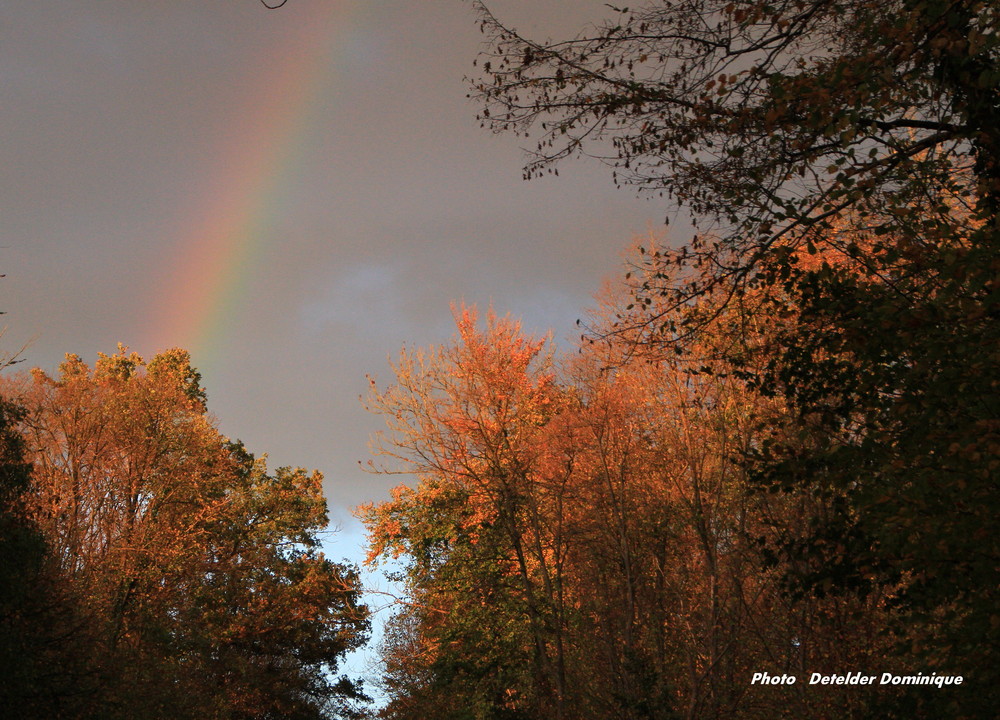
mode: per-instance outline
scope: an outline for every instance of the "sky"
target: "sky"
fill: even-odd
[[[523,140],[481,129],[466,79],[483,42],[472,7],[460,0],[293,0],[271,12],[254,0],[106,0],[100,2],[38,1],[0,4],[0,273],[0,305],[7,328],[0,350],[21,353],[25,364],[53,371],[68,351],[91,362],[123,343],[147,358],[168,347],[189,349],[222,431],[278,465],[302,466],[323,472],[331,519],[340,532],[327,541],[330,556],[360,561],[364,535],[350,510],[359,503],[383,500],[400,478],[367,475],[358,466],[369,459],[368,440],[383,422],[362,407],[369,373],[384,386],[392,377],[388,362],[401,349],[444,343],[453,335],[452,303],[465,302],[520,317],[526,330],[552,334],[566,348],[603,278],[619,273],[623,250],[635,236],[663,226],[664,207],[613,185],[610,170],[595,162],[569,161],[556,178],[522,181]],[[534,38],[571,35],[606,12],[603,2],[588,0],[496,0],[488,4],[499,19]]]

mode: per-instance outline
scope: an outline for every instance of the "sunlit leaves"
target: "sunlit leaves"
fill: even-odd
[[[761,418],[781,406],[752,394],[734,374],[727,374],[720,351],[734,338],[726,333],[700,346],[698,360],[637,352],[635,334],[606,333],[556,371],[538,341],[520,335],[515,322],[490,316],[482,328],[466,310],[456,317],[458,332],[450,345],[424,352],[404,352],[395,368],[395,382],[382,390],[375,383],[369,401],[392,428],[376,447],[415,475],[414,485],[397,487],[389,501],[359,510],[369,530],[371,562],[402,561],[404,589],[400,611],[383,651],[390,702],[383,718],[417,718],[429,707],[444,717],[465,717],[453,709],[457,699],[473,718],[570,714],[585,718],[637,716],[655,707],[654,717],[668,717],[680,708],[698,706],[708,713],[769,717],[796,702],[792,696],[753,697],[728,679],[745,675],[759,662],[825,663],[836,657],[861,657],[864,651],[853,635],[832,632],[819,621],[788,621],[794,614],[781,591],[781,572],[767,566],[757,538],[775,530],[769,514],[788,509],[801,521],[791,502],[757,500],[736,459],[759,439]],[[841,598],[804,600],[809,612],[853,612],[870,619],[872,608]],[[613,292],[594,321],[607,332],[622,318],[625,295]],[[809,638],[808,660],[790,639]],[[846,707],[857,702],[841,697],[829,706]]]
[[[317,717],[361,696],[352,682],[331,676],[342,655],[365,640],[368,610],[360,603],[357,571],[328,561],[318,549],[318,534],[328,524],[321,475],[296,468],[270,470],[241,446],[222,436],[206,411],[204,390],[186,352],[173,349],[148,361],[120,346],[117,354],[100,355],[93,369],[70,354],[55,377],[40,371],[3,381],[4,394],[17,397],[27,410],[19,424],[33,468],[29,510],[55,556],[58,586],[78,604],[80,632],[94,639],[89,651],[95,679],[84,703],[92,717],[235,717]]]

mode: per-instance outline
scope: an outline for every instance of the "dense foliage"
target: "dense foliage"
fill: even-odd
[[[801,528],[813,514],[833,506],[824,500],[758,495],[736,459],[763,440],[766,421],[783,414],[780,404],[753,393],[738,378],[705,371],[719,366],[713,343],[697,348],[698,357],[630,360],[631,342],[589,343],[558,372],[542,341],[523,336],[514,322],[490,316],[481,329],[472,310],[463,310],[454,343],[423,353],[403,353],[387,389],[372,388],[371,407],[385,416],[390,427],[380,440],[383,456],[421,478],[416,488],[398,487],[391,501],[361,509],[372,541],[371,558],[403,558],[406,602],[385,645],[387,718],[423,718],[429,708],[447,718],[623,718],[848,716],[864,705],[864,698],[844,689],[750,687],[752,672],[826,672],[884,661],[889,640],[873,633],[885,624],[883,597],[790,596],[785,590],[785,565],[775,567],[759,539],[774,539],[792,523]],[[604,323],[625,308],[609,300]]]
[[[472,87],[485,125],[538,138],[525,173],[530,178],[579,153],[612,164],[616,180],[661,194],[695,216],[702,232],[681,249],[642,248],[624,284],[628,294],[593,323],[580,363],[594,365],[588,380],[531,369],[528,340],[510,341],[511,329],[496,320],[478,337],[462,317],[456,345],[427,356],[404,356],[396,385],[375,393],[374,407],[392,420],[389,448],[421,477],[421,485],[366,513],[377,551],[407,556],[412,607],[403,614],[388,653],[394,696],[387,717],[410,717],[412,697],[434,703],[442,691],[474,693],[470,717],[738,717],[813,716],[990,717],[1000,703],[999,531],[1000,409],[1000,15],[995,4],[976,0],[786,0],[683,0],[613,10],[612,19],[573,38],[541,42],[523,37],[476,2],[489,44]],[[867,693],[835,697],[758,695],[746,678],[750,667],[859,669],[867,657],[883,669],[965,674],[965,692]],[[615,416],[598,399],[623,391],[630,376],[641,390],[620,396]],[[608,422],[601,430],[581,419],[599,408]],[[477,603],[457,587],[493,588]],[[516,658],[514,671],[491,652]]]
[[[111,356],[101,355],[93,369],[70,354],[54,378],[41,371],[3,381],[2,393],[24,409],[6,412],[8,495],[19,503],[3,509],[20,524],[25,566],[19,579],[56,592],[33,604],[34,612],[65,613],[56,625],[65,645],[51,648],[52,638],[37,639],[26,654],[48,662],[44,678],[37,671],[25,681],[12,682],[10,692],[38,708],[23,716],[79,718],[319,718],[347,710],[363,696],[352,682],[334,675],[339,659],[365,640],[368,624],[355,569],[328,561],[319,550],[318,534],[328,524],[320,474],[290,467],[269,472],[264,462],[221,435],[206,412],[200,378],[183,351],[168,351],[147,362],[123,349]],[[18,623],[32,621],[24,612]]]
[[[358,509],[370,533],[369,563],[399,561],[402,597],[383,644],[386,720],[773,718],[989,718],[1000,705],[1000,11],[986,0],[650,0],[569,38],[541,41],[524,37],[475,0],[487,44],[471,86],[484,127],[536,139],[524,176],[554,172],[565,158],[590,155],[612,166],[614,181],[666,199],[671,211],[691,214],[699,233],[682,247],[645,241],[593,310],[577,354],[563,357],[511,320],[460,308],[455,339],[442,347],[401,353],[389,385],[370,384],[369,408],[386,419],[374,471],[414,475],[390,500]],[[323,558],[317,538],[327,519],[318,473],[267,465],[218,433],[187,353],[172,350],[147,362],[122,349],[90,366],[69,355],[56,378],[39,371],[0,383],[0,703],[30,718],[316,718],[359,713],[360,687],[335,675],[338,662],[367,636],[357,570]],[[809,685],[810,673],[962,674],[961,687]],[[762,685],[750,679],[758,672],[798,677],[796,685]]]

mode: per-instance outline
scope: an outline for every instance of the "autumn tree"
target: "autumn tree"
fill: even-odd
[[[18,715],[26,720],[76,716],[89,705],[88,697],[97,687],[97,678],[90,664],[90,644],[93,639],[77,608],[76,599],[60,581],[58,562],[33,518],[31,506],[31,464],[27,462],[23,438],[17,431],[17,424],[24,416],[24,410],[6,399],[0,402],[0,707],[18,708]]]
[[[439,647],[429,658],[440,670],[449,663],[452,692],[464,698],[472,717],[515,717],[545,711],[559,718],[566,704],[565,617],[560,588],[564,547],[558,522],[546,511],[562,501],[557,479],[539,474],[540,452],[534,438],[560,403],[541,341],[523,337],[514,322],[489,315],[486,334],[479,332],[475,311],[464,308],[457,317],[459,336],[455,345],[422,353],[404,352],[395,368],[396,383],[382,392],[373,386],[370,407],[386,416],[390,427],[380,450],[423,479],[416,490],[400,488],[393,502],[360,510],[371,531],[372,558],[384,552],[411,556],[409,576],[424,621],[420,626],[426,642]]]
[[[361,697],[358,687],[333,675],[340,657],[364,640],[368,623],[355,570],[328,561],[319,550],[318,534],[328,522],[319,474],[288,467],[269,473],[264,462],[221,435],[207,413],[199,376],[182,350],[167,351],[147,362],[120,346],[118,353],[100,356],[93,368],[70,354],[55,377],[40,371],[4,381],[4,390],[26,408],[18,423],[32,467],[30,513],[56,560],[62,583],[77,601],[94,641],[93,659],[101,678],[81,717],[326,717]]]
[[[644,531],[633,537],[631,555],[646,567],[635,575],[642,592],[629,601],[643,612],[642,631],[669,651],[655,664],[675,691],[678,708],[685,717],[846,717],[863,711],[872,697],[815,688],[788,694],[749,687],[746,679],[762,668],[806,676],[811,672],[838,672],[838,668],[884,663],[888,641],[877,636],[885,627],[884,594],[874,592],[865,598],[786,592],[787,578],[800,572],[786,557],[775,563],[766,543],[806,532],[813,517],[828,511],[829,502],[819,495],[760,493],[744,458],[773,435],[789,413],[784,400],[759,394],[731,364],[733,352],[768,345],[776,319],[737,307],[719,308],[725,297],[704,296],[701,307],[670,308],[671,299],[655,296],[648,303],[635,303],[635,286],[644,283],[640,264],[623,283],[610,286],[589,323],[593,334],[583,345],[576,364],[587,370],[577,381],[585,391],[587,412],[606,413],[609,401],[621,409],[595,427],[593,444],[603,461],[584,487],[609,486],[598,508],[630,491],[635,495],[616,514]],[[683,325],[686,313],[715,313],[715,323],[685,343],[684,352],[650,343],[647,316],[661,315]],[[606,479],[611,437],[630,440],[641,459],[626,472],[614,472],[622,488],[615,493]],[[643,253],[659,253],[655,240],[644,245]],[[622,542],[604,542],[605,547],[624,547]],[[655,591],[645,579],[656,578]],[[596,544],[591,556],[601,555]]]
[[[382,717],[402,719],[432,714],[457,718],[558,716],[580,718],[808,717],[859,711],[866,700],[840,692],[793,692],[747,687],[752,671],[825,671],[878,656],[871,629],[881,621],[877,599],[807,597],[794,604],[783,592],[783,568],[769,564],[759,538],[770,530],[772,514],[790,515],[789,503],[756,495],[738,458],[761,439],[761,418],[780,404],[754,393],[734,374],[723,374],[718,348],[704,341],[695,364],[693,356],[636,357],[632,341],[610,333],[604,343],[590,343],[558,372],[537,341],[521,336],[513,322],[490,317],[481,329],[468,310],[457,317],[459,331],[452,345],[426,352],[404,352],[395,367],[396,381],[384,389],[374,386],[369,405],[385,417],[389,427],[377,446],[382,455],[401,462],[383,469],[414,472],[418,485],[397,487],[390,501],[360,509],[370,533],[371,559],[402,558],[405,594],[383,649],[390,702]],[[614,323],[624,310],[620,291],[595,321]]]
[[[497,131],[531,132],[541,138],[525,172],[532,176],[575,154],[593,154],[615,166],[618,181],[664,194],[693,212],[705,226],[702,234],[680,251],[648,257],[636,300],[670,299],[659,314],[647,314],[643,348],[684,349],[684,339],[717,319],[712,305],[680,318],[671,310],[719,291],[736,307],[750,298],[769,315],[785,318],[763,360],[740,347],[729,359],[758,392],[787,400],[791,412],[773,438],[748,454],[748,466],[761,486],[838,498],[836,511],[814,519],[812,531],[785,543],[781,551],[811,567],[807,587],[862,594],[895,586],[897,630],[908,629],[910,642],[899,650],[899,659],[916,655],[928,670],[963,666],[982,692],[917,700],[901,713],[974,717],[996,706],[998,629],[994,609],[998,584],[996,403],[999,377],[1000,135],[995,119],[1000,106],[1000,16],[994,3],[960,0],[955,2],[828,0],[781,2],[693,0],[617,10],[609,22],[569,40],[539,42],[517,35],[479,4],[491,48],[479,61],[484,76],[474,84],[484,122]]]

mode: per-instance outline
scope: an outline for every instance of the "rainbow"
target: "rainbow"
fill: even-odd
[[[264,250],[276,241],[274,226],[288,202],[287,188],[292,184],[315,135],[313,121],[325,93],[329,93],[346,31],[356,23],[361,0],[321,0],[309,3],[291,3],[273,13],[299,14],[290,20],[295,32],[281,39],[279,47],[271,48],[269,70],[254,80],[246,101],[237,106],[229,122],[235,131],[229,143],[210,161],[215,169],[207,174],[207,186],[201,206],[192,214],[193,226],[175,242],[171,257],[151,319],[147,347],[182,347],[189,350],[201,370],[209,369],[226,338],[226,329],[238,323]]]

